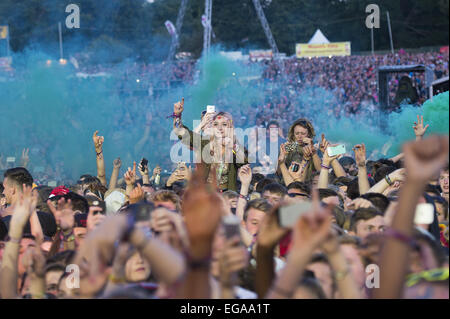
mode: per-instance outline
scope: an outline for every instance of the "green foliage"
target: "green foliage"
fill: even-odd
[[[164,25],[165,20],[170,20],[175,23],[181,0],[157,0],[151,4],[143,0],[79,0],[81,15],[81,28],[70,30],[63,27],[63,36],[65,43],[65,49],[69,54],[86,50],[90,46],[103,44],[102,50],[110,50],[108,45],[113,44],[121,48],[119,56],[127,53],[125,47],[129,48],[129,57],[141,60],[163,60],[167,55],[170,43],[170,37]],[[295,44],[299,42],[307,42],[318,27],[332,41],[352,41],[352,51],[370,51],[370,32],[365,26],[365,7],[369,2],[354,0],[341,1],[335,0],[273,0],[269,6],[264,9],[280,51],[292,55],[295,51]],[[381,8],[381,28],[374,30],[376,50],[389,50],[389,40],[386,15],[386,10],[390,12],[395,48],[409,48],[448,44],[448,0],[431,1],[427,0],[404,0],[396,1],[380,0],[376,2]],[[21,51],[30,46],[40,46],[52,55],[58,55],[58,21],[64,22],[67,15],[65,11],[66,2],[54,0],[29,0],[25,1],[3,0],[0,3],[0,24],[9,24],[11,31],[11,48],[15,51]],[[213,27],[216,37],[212,42],[231,50],[240,49],[269,48],[251,0],[213,0]],[[181,34],[181,42],[180,51],[189,51],[199,57],[202,49],[203,33],[201,18],[204,11],[204,0],[190,0],[188,6]]]

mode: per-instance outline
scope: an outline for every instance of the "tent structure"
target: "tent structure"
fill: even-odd
[[[331,42],[324,36],[320,29],[317,29],[313,36],[308,43],[309,44],[327,44]]]

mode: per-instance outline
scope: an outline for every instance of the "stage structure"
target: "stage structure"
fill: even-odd
[[[382,66],[378,68],[377,77],[378,75],[378,90],[379,104],[381,109],[385,109],[389,108],[390,104],[389,95],[389,75],[393,73],[409,73],[413,72],[420,73],[425,73],[425,86],[428,90],[432,84],[434,78],[434,74],[432,69],[424,65],[400,65],[398,66]]]
[[[280,62],[279,65],[284,75],[284,65],[279,59],[279,51],[263,9],[260,0],[252,0],[258,17],[272,51],[274,58]],[[202,18],[202,23],[204,27],[203,52],[207,55],[211,46],[212,24],[212,0],[205,0],[205,13]],[[170,61],[174,59],[177,49],[179,46],[180,34],[188,2],[188,0],[181,0],[181,3],[176,22],[176,32],[172,36],[172,40],[170,48],[169,55],[167,60]]]
[[[188,2],[188,0],[181,0],[181,5],[177,16],[176,25],[176,32],[172,35],[172,39],[170,48],[169,52],[168,61],[174,60],[173,59],[177,50],[179,46],[179,37],[183,22]]]

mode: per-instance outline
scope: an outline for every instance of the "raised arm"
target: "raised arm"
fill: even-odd
[[[112,189],[116,188],[117,182],[117,181],[122,163],[120,157],[119,157],[113,161],[113,170],[111,176],[108,190],[112,190]]]
[[[126,195],[129,197],[134,188],[134,186],[136,179],[136,162],[133,162],[133,171],[129,166],[127,171],[124,175],[124,179],[126,184]]]
[[[358,179],[359,191],[360,195],[362,195],[368,192],[370,188],[370,186],[367,173],[366,162],[366,149],[365,144],[359,144],[354,146],[353,150],[355,154],[355,157],[356,163],[358,167]]]
[[[293,238],[292,247],[287,259],[286,264],[268,294],[266,298],[277,299],[281,299],[291,298],[295,291],[298,285],[306,267],[310,260],[314,252],[328,236],[331,228],[331,209],[328,207],[320,207],[317,190],[313,194],[313,210],[302,215],[295,225],[293,232]]]
[[[405,178],[405,168],[401,168],[387,175],[381,180],[366,192],[369,193],[383,193],[389,186],[394,184],[396,181],[403,182]]]
[[[27,168],[27,167],[29,163],[30,158],[29,157],[29,148],[25,148],[27,149],[23,149],[22,153],[21,160],[22,167]]]
[[[18,298],[18,264],[19,250],[24,228],[28,221],[32,212],[32,207],[36,205],[37,199],[37,193],[32,193],[31,187],[23,186],[24,190],[13,208],[14,213],[11,218],[9,230],[8,234],[10,239],[6,244],[4,249],[0,271],[0,294],[3,300],[4,299]]]
[[[386,231],[387,238],[380,255],[380,288],[374,290],[373,297],[379,299],[395,299],[402,298],[403,291],[409,258],[410,246],[413,242],[411,237],[413,233],[415,211],[420,197],[423,193],[427,184],[439,171],[448,161],[449,144],[448,136],[445,137],[433,136],[427,139],[408,143],[404,145],[403,150],[405,157],[406,181],[400,191],[400,196],[397,211],[393,217],[391,229]]]
[[[275,254],[274,252],[281,239],[289,232],[289,229],[280,227],[278,223],[278,217],[277,215],[278,209],[274,208],[269,214],[268,213],[262,221],[258,232],[256,246],[256,264],[255,287],[258,298],[264,298],[267,294],[275,278],[275,264],[274,260]]]
[[[429,124],[428,123],[425,127],[424,125],[423,116],[421,116],[417,115],[417,122],[414,122],[414,126],[413,127],[416,138],[416,141],[419,141],[423,139],[424,134],[425,134],[427,129],[429,126]]]
[[[334,161],[336,160],[337,156],[330,157],[328,154],[327,150],[324,151],[323,156],[321,167],[318,183],[318,187],[319,189],[324,188],[328,188],[329,178],[329,174],[330,164]]]
[[[107,186],[106,176],[105,169],[103,151],[102,146],[104,141],[104,137],[102,136],[98,136],[98,131],[95,131],[93,135],[93,140],[96,153],[97,172],[97,176],[101,182],[103,186]]]

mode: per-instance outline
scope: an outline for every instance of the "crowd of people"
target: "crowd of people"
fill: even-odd
[[[23,150],[21,167],[5,168],[0,187],[0,298],[70,299],[77,298],[190,298],[219,299],[263,298],[276,299],[346,299],[391,298],[449,299],[448,217],[449,199],[448,136],[427,135],[428,125],[420,115],[410,129],[416,138],[403,144],[402,153],[393,157],[370,160],[363,140],[350,151],[342,153],[337,145],[323,134],[319,137],[312,122],[293,113],[286,135],[277,121],[267,121],[267,140],[279,146],[275,167],[270,172],[250,164],[255,152],[237,141],[235,130],[237,126],[233,112],[217,110],[203,113],[200,126],[190,129],[183,121],[184,103],[184,98],[173,105],[170,128],[182,143],[192,150],[198,160],[195,164],[180,162],[150,166],[145,159],[136,158],[121,177],[121,158],[112,161],[104,156],[104,146],[115,141],[113,137],[100,135],[96,130],[92,136],[92,154],[96,159],[96,173],[88,172],[72,183],[49,186],[40,184],[27,168],[33,160],[28,150]],[[355,87],[345,82],[338,85],[351,96]],[[364,82],[362,95],[370,94],[371,85]],[[156,134],[155,127],[148,125],[146,135]],[[317,68],[329,68],[334,64],[322,65],[317,59]],[[364,72],[370,65],[362,65],[358,72]],[[149,116],[147,120],[149,124],[159,120]],[[105,167],[112,167],[111,175],[107,176]],[[165,153],[166,161],[173,162],[170,154]],[[169,174],[163,174],[163,168],[168,168]],[[313,81],[305,76],[301,81]],[[156,146],[151,152],[161,152]]]

